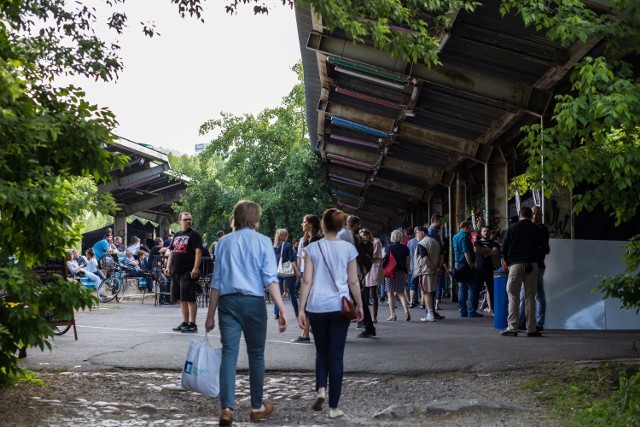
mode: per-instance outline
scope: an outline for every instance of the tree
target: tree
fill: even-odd
[[[331,199],[322,174],[320,158],[311,151],[305,128],[304,88],[302,78],[302,66],[299,62],[291,68],[298,76],[298,82],[278,107],[265,109],[256,116],[250,115],[238,116],[222,113],[220,119],[210,120],[201,126],[201,135],[213,132],[217,134],[205,151],[198,156],[201,171],[189,174],[193,180],[188,197],[183,201],[184,207],[191,212],[200,230],[212,233],[220,229],[228,230],[230,216],[236,202],[243,198],[251,199],[261,204],[263,211],[260,228],[265,234],[272,234],[276,228],[285,228],[296,235],[299,231],[301,218],[308,213],[319,214],[328,204]],[[193,163],[178,171],[186,174]],[[181,167],[174,162],[174,167]]]
[[[2,146],[0,153],[0,287],[15,303],[0,302],[0,384],[7,383],[19,370],[15,353],[22,346],[45,348],[50,346],[48,339],[53,336],[53,330],[39,314],[54,310],[58,316],[69,318],[73,310],[91,307],[96,301],[91,293],[60,278],[44,288],[31,271],[35,264],[44,264],[49,257],[59,257],[80,238],[79,223],[75,218],[82,209],[114,211],[115,205],[110,197],[96,195],[95,184],[108,178],[113,168],[122,167],[127,159],[104,150],[104,145],[113,143],[116,120],[112,113],[87,102],[81,89],[73,86],[55,87],[51,82],[59,75],[80,75],[105,80],[114,79],[123,66],[117,55],[118,46],[107,44],[95,36],[96,10],[80,3],[61,0],[0,0],[0,139]],[[108,26],[120,34],[126,25],[126,16],[116,11],[106,19]],[[182,13],[199,14],[198,0],[172,0]],[[144,26],[143,31],[152,36],[154,27]],[[123,0],[108,0],[107,5],[114,6]],[[94,182],[88,186],[86,179]]]

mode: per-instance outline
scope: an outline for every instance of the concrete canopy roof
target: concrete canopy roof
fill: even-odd
[[[122,139],[111,146],[106,146],[107,150],[128,156],[130,160],[123,170],[117,169],[111,172],[112,180],[98,186],[98,194],[111,193],[125,217],[133,214],[160,224],[165,217],[169,223],[176,222],[178,218],[170,206],[174,203],[179,202],[181,196],[186,193],[186,184],[189,179],[172,171],[166,155],[140,144]]]
[[[497,1],[486,1],[474,13],[458,12],[450,30],[442,36],[440,58],[443,65],[429,69],[426,65],[410,63],[366,44],[355,44],[339,32],[331,33],[323,27],[321,17],[314,17],[309,7],[296,5],[296,13],[305,77],[310,144],[322,156],[337,204],[349,212],[372,219],[383,229],[390,220],[401,218],[415,203],[428,202],[432,194],[451,186],[457,172],[474,176],[488,163],[513,159],[516,155],[516,145],[522,137],[519,130],[523,125],[540,121],[540,116],[548,113],[554,92],[563,84],[572,66],[590,51],[598,41],[566,47],[545,38],[544,34],[524,26],[520,17],[514,15],[500,16]]]

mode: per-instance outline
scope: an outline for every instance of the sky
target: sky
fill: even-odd
[[[219,117],[222,111],[236,115],[255,114],[266,108],[278,106],[296,83],[296,75],[290,69],[300,58],[300,53],[294,11],[277,1],[268,15],[254,15],[251,7],[240,7],[238,15],[229,15],[224,11],[225,0],[211,0],[204,3],[204,24],[193,18],[180,18],[176,7],[168,0],[128,0],[121,9],[127,14],[130,27],[119,39],[124,68],[117,82],[105,83],[76,78],[70,81],[84,88],[89,101],[108,108],[116,114],[119,124],[115,133],[130,140],[179,151],[185,154],[194,154],[194,144],[209,141],[213,136],[199,136],[199,126],[206,121]],[[139,21],[153,21],[160,36],[148,37],[142,33]]]

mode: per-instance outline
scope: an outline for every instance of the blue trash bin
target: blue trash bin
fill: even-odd
[[[494,328],[497,330],[503,330],[507,328],[508,324],[507,320],[508,316],[508,297],[506,289],[508,274],[504,273],[494,273]]]

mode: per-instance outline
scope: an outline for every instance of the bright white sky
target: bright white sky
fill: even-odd
[[[255,114],[266,108],[277,106],[295,84],[296,76],[290,69],[301,56],[293,10],[276,1],[269,15],[253,15],[252,7],[241,7],[238,15],[227,15],[224,9],[225,1],[214,0],[204,3],[204,24],[192,18],[180,18],[176,7],[167,0],[128,0],[124,7],[130,27],[120,39],[121,53],[125,68],[116,83],[97,83],[85,80],[73,82],[85,89],[89,101],[110,109],[116,114],[119,124],[116,133],[131,140],[192,154],[196,143],[209,141],[211,137],[198,137],[199,126],[207,120],[220,117],[222,111],[238,115],[248,113]],[[147,37],[142,33],[140,21],[154,21],[161,36]]]

